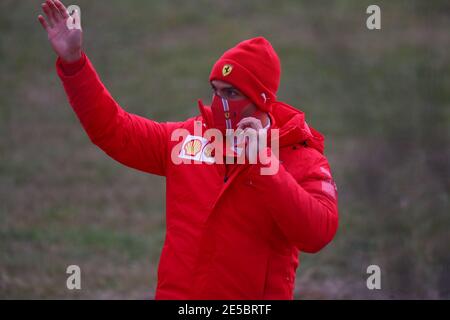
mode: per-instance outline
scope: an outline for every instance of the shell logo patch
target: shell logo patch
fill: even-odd
[[[229,64],[227,64],[223,66],[222,73],[224,77],[229,75],[232,71],[233,70],[233,66]]]
[[[183,159],[187,159],[194,160],[202,162],[215,163],[215,159],[213,154],[214,148],[210,142],[205,138],[198,136],[188,135],[183,142],[182,147],[178,156]]]
[[[194,156],[194,157],[200,152],[202,145],[201,141],[198,139],[194,139],[185,144],[184,149],[186,155],[190,156]]]
[[[211,144],[207,144],[204,148],[203,151],[203,155],[208,158],[214,157],[214,148]]]

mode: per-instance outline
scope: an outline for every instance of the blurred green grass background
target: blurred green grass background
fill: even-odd
[[[326,135],[326,151],[339,189],[340,227],[334,241],[317,255],[302,254],[294,297],[302,299],[365,298],[450,298],[449,128],[450,124],[450,2],[445,0],[425,1],[356,1],[276,1],[262,0],[240,1],[80,1],[85,49],[111,93],[126,110],[161,121],[183,119],[197,114],[196,99],[210,97],[208,77],[211,66],[224,50],[247,38],[262,35],[271,41],[280,56],[283,70],[279,98],[306,112],[308,123]],[[40,10],[40,2],[3,0],[0,4],[0,298],[153,298],[156,282],[156,268],[164,236],[165,202],[164,180],[126,168],[113,161],[90,143],[70,108],[54,69],[55,57],[36,18]],[[366,27],[366,7],[376,3],[382,8],[382,31],[369,31]],[[82,271],[82,291],[66,290],[66,266],[78,264]],[[380,265],[382,272],[382,290],[371,291],[366,288],[366,267],[372,264]]]

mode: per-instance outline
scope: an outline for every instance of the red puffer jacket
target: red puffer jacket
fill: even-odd
[[[279,171],[274,175],[260,175],[260,164],[247,165],[201,164],[174,164],[171,158],[172,149],[181,141],[172,141],[171,134],[175,128],[183,128],[194,134],[194,121],[204,121],[201,115],[182,122],[160,123],[125,112],[114,100],[103,85],[89,60],[85,58],[85,63],[75,74],[68,76],[64,72],[58,59],[57,70],[72,106],[92,142],[114,159],[129,167],[166,177],[167,201],[166,236],[159,263],[156,299],[292,299],[299,252],[317,252],[333,239],[338,223],[337,196],[327,160],[323,154],[323,136],[305,124],[303,113],[285,104],[278,104],[271,113],[272,127],[280,130],[280,144],[279,159],[272,155],[271,161],[279,161]]]

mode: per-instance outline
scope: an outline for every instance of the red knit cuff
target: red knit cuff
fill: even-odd
[[[83,51],[81,57],[79,60],[72,62],[67,62],[60,58],[58,59],[62,70],[65,75],[69,76],[73,75],[82,69],[82,68],[85,64],[86,60],[86,56],[84,52]]]

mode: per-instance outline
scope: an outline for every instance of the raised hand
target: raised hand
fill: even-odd
[[[259,151],[259,141],[262,137],[262,124],[260,120],[254,117],[247,117],[240,120],[240,121],[237,125],[238,139],[238,143],[241,147],[245,147],[245,155],[248,160],[254,161],[250,163],[256,163],[257,158]]]
[[[70,16],[65,6],[58,0],[46,0],[46,2],[42,4],[42,8],[46,17],[45,19],[42,15],[37,16],[39,21],[48,34],[48,38],[56,54],[62,59],[67,62],[77,61],[81,57],[82,37],[82,32],[81,27],[75,27],[76,25],[81,26],[79,13],[76,11],[74,15]]]

